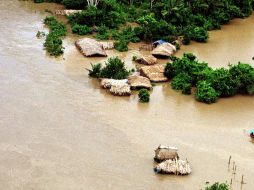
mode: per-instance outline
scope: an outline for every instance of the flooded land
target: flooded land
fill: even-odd
[[[78,37],[69,34],[64,40],[65,52],[63,56],[58,58],[49,57],[43,49],[43,39],[36,39],[37,30],[47,31],[43,24],[49,4],[34,4],[28,1],[6,0],[0,0],[0,124],[0,189],[9,190],[63,190],[67,189],[106,190],[152,190],[156,189],[165,190],[198,190],[205,186],[205,182],[228,181],[232,180],[234,190],[241,190],[241,178],[244,174],[243,190],[253,190],[254,182],[254,144],[248,136],[248,130],[253,129],[254,117],[254,102],[253,97],[240,95],[230,98],[221,98],[216,104],[208,105],[197,102],[192,96],[185,96],[171,89],[169,83],[157,84],[152,90],[149,104],[138,103],[138,97],[137,93],[129,97],[115,97],[100,88],[97,80],[90,79],[86,70],[92,63],[103,62],[107,58],[86,58],[77,51],[74,42]],[[194,52],[199,59],[207,62],[213,67],[226,67],[228,63],[247,62],[254,66],[252,58],[254,54],[254,15],[245,19],[235,19],[220,30],[211,32],[209,41],[205,44],[192,42],[190,46],[183,46],[176,56],[180,56],[185,52]],[[181,159],[188,158],[193,170],[191,175],[181,177],[158,175],[153,172],[153,164],[154,149],[160,144],[170,145],[178,147]],[[117,55],[127,63],[128,68],[135,68],[131,60],[133,55],[139,54],[138,45],[132,43],[129,53],[120,53],[112,50],[108,52],[109,56]],[[236,174],[232,174],[232,165],[228,168],[228,161],[230,155],[237,166]],[[50,4],[52,10],[58,5]]]

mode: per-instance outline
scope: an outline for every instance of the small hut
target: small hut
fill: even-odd
[[[136,61],[141,64],[148,65],[153,65],[157,63],[157,58],[156,58],[152,55],[146,55],[148,56],[143,56],[137,59]]]
[[[102,79],[101,82],[101,86],[104,88],[109,89],[110,92],[114,95],[122,96],[126,96],[131,95],[131,91],[130,86],[127,79],[120,80],[112,79]]]
[[[152,89],[152,86],[150,80],[148,78],[141,76],[137,76],[133,75],[135,76],[129,76],[128,78],[128,82],[131,87],[131,89],[142,89],[140,88]]]
[[[152,55],[156,57],[162,57],[162,58],[171,56],[172,55],[176,52],[176,47],[173,45],[169,43],[164,43],[160,45],[159,45],[152,51]]]
[[[128,80],[126,79],[118,80],[114,79],[110,79],[105,78],[101,79],[101,86],[106,89],[110,89],[112,85],[113,86],[122,85],[128,84]]]
[[[154,170],[156,173],[167,174],[184,175],[187,175],[191,173],[191,168],[187,160],[186,161],[182,160],[174,159],[176,160],[167,160],[157,165],[154,169]]]
[[[177,154],[178,149],[174,147],[164,146],[160,145],[155,151],[155,155],[154,159],[155,161],[160,163],[161,162],[169,159],[174,160],[172,159],[177,159],[179,158],[178,153]]]
[[[110,89],[110,91],[113,95],[122,96],[127,96],[131,95],[131,93],[130,86],[127,84],[119,84],[117,85],[112,85]]]
[[[107,55],[104,49],[103,50],[103,46],[99,41],[98,43],[95,39],[87,38],[82,38],[84,39],[80,39],[75,42],[76,47],[78,48],[83,55],[88,57],[95,56],[101,56],[106,57]]]
[[[164,76],[164,66],[162,65],[154,65],[150,66],[144,66],[140,68],[140,74],[145,77],[149,78],[150,81],[155,82],[163,82],[168,81],[167,77]]]

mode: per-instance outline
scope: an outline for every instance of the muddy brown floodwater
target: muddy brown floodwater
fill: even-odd
[[[244,175],[243,190],[253,190],[254,182],[254,146],[247,134],[248,130],[254,127],[254,97],[243,96],[221,99],[216,104],[208,105],[200,103],[194,100],[193,96],[185,96],[171,89],[168,83],[156,85],[151,94],[151,101],[148,105],[138,103],[137,93],[129,97],[113,97],[100,88],[97,81],[88,78],[85,68],[89,68],[91,62],[97,62],[105,60],[104,58],[88,59],[83,57],[76,49],[73,44],[76,36],[69,36],[64,40],[65,50],[64,56],[56,59],[50,57],[42,50],[43,39],[38,39],[34,36],[38,30],[46,31],[42,23],[43,18],[48,14],[44,10],[50,7],[54,9],[58,5],[50,4],[34,4],[28,1],[8,0],[0,0],[0,142],[0,189],[9,190],[63,190],[67,189],[104,190],[142,190],[146,189],[199,190],[204,186],[205,182],[228,181],[232,178],[234,190],[240,190],[241,175]],[[226,66],[229,62],[234,63],[240,60],[254,64],[251,59],[254,54],[254,15],[244,20],[236,19],[218,31],[211,32],[211,37],[208,44],[193,43],[189,46],[183,47],[178,56],[185,52],[194,52],[200,59],[208,62],[215,67]],[[154,149],[160,144],[171,145],[179,148],[180,155],[183,159],[188,158],[194,172],[189,176],[180,177],[157,175],[153,172],[153,161]],[[118,55],[127,62],[128,67],[134,67],[131,62],[132,55],[138,54],[137,46],[133,45],[129,53],[118,53],[109,50],[109,55]],[[237,167],[236,174],[232,176],[232,164],[229,171],[227,164],[230,154]]]

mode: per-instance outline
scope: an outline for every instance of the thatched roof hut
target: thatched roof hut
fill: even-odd
[[[114,42],[99,42],[102,46],[103,49],[106,50],[114,49]]]
[[[103,50],[103,45],[95,40],[96,39],[86,38],[82,38],[84,39],[80,39],[75,42],[76,47],[78,48],[83,55],[88,57],[95,56],[102,56],[106,57],[107,55],[104,49]]]
[[[178,153],[177,154],[178,149],[174,147],[164,146],[160,145],[155,151],[155,155],[154,160],[157,162],[161,162],[169,159],[174,160],[172,159],[177,159],[179,158]]]
[[[154,65],[150,66],[144,66],[140,68],[140,73],[141,75],[150,79],[150,81],[155,82],[164,82],[168,80],[167,77],[164,76],[164,66],[162,65]]]
[[[153,65],[157,63],[157,58],[156,58],[152,55],[146,55],[148,56],[143,56],[137,59],[136,61],[141,64],[148,65]]]
[[[57,10],[56,9],[55,14],[58,15],[68,16],[72,14],[80,13],[83,11],[81,10],[74,10],[68,9],[70,10]]]
[[[101,85],[103,88],[110,89],[112,85],[113,86],[122,85],[128,84],[128,80],[126,79],[118,80],[114,79],[110,79],[105,78],[101,79]]]
[[[152,87],[150,80],[148,78],[141,76],[137,76],[133,75],[135,76],[130,76],[129,75],[128,80],[129,85],[130,83],[131,89],[138,89],[142,88],[151,89]]]
[[[156,56],[159,57],[168,57],[172,55],[176,52],[176,47],[173,45],[169,43],[164,43],[160,45],[159,45],[152,51],[152,55],[156,57]]]
[[[154,169],[154,170],[156,173],[167,174],[184,175],[187,175],[191,173],[191,168],[187,160],[186,161],[182,160],[174,159],[176,160],[167,160],[157,165]]]
[[[101,85],[102,87],[110,90],[110,91],[113,95],[124,96],[130,95],[131,93],[130,85],[128,84],[128,80],[126,79],[121,80],[111,79],[101,79]]]
[[[126,84],[120,84],[116,85],[112,85],[110,89],[110,91],[113,95],[122,96],[127,96],[131,95],[130,85]]]

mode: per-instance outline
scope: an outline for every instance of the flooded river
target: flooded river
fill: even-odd
[[[193,96],[185,96],[171,89],[168,83],[156,85],[151,94],[151,100],[149,104],[139,104],[137,93],[129,97],[113,97],[99,87],[98,82],[89,78],[85,69],[90,67],[90,62],[104,61],[104,58],[88,59],[83,57],[72,44],[77,37],[71,35],[65,39],[64,44],[66,48],[64,56],[56,59],[47,56],[43,48],[43,39],[37,39],[35,35],[38,30],[46,31],[41,22],[47,14],[45,10],[50,4],[35,4],[27,1],[9,0],[0,0],[0,123],[0,189],[9,190],[97,190],[156,190],[198,190],[204,187],[205,182],[228,181],[232,179],[234,190],[240,190],[242,174],[244,177],[243,190],[253,190],[254,182],[254,144],[247,135],[247,131],[254,127],[254,97],[243,96],[221,99],[216,104],[208,105],[200,103],[194,100]],[[244,20],[236,19],[219,31],[212,31],[209,43],[203,44],[194,43],[181,49],[179,56],[184,52],[194,52],[200,59],[209,62],[212,67],[227,66],[229,62],[234,63],[240,60],[248,62],[254,66],[251,59],[254,54],[254,15]],[[153,163],[154,149],[160,144],[169,145],[179,147],[180,158],[188,158],[193,170],[192,175],[181,177],[157,175],[153,171]],[[130,68],[134,67],[131,61],[132,56],[139,53],[134,45],[128,54],[109,51],[110,55],[119,55],[127,64]],[[236,174],[232,175],[232,164],[228,170],[228,161],[230,154],[237,167]]]

